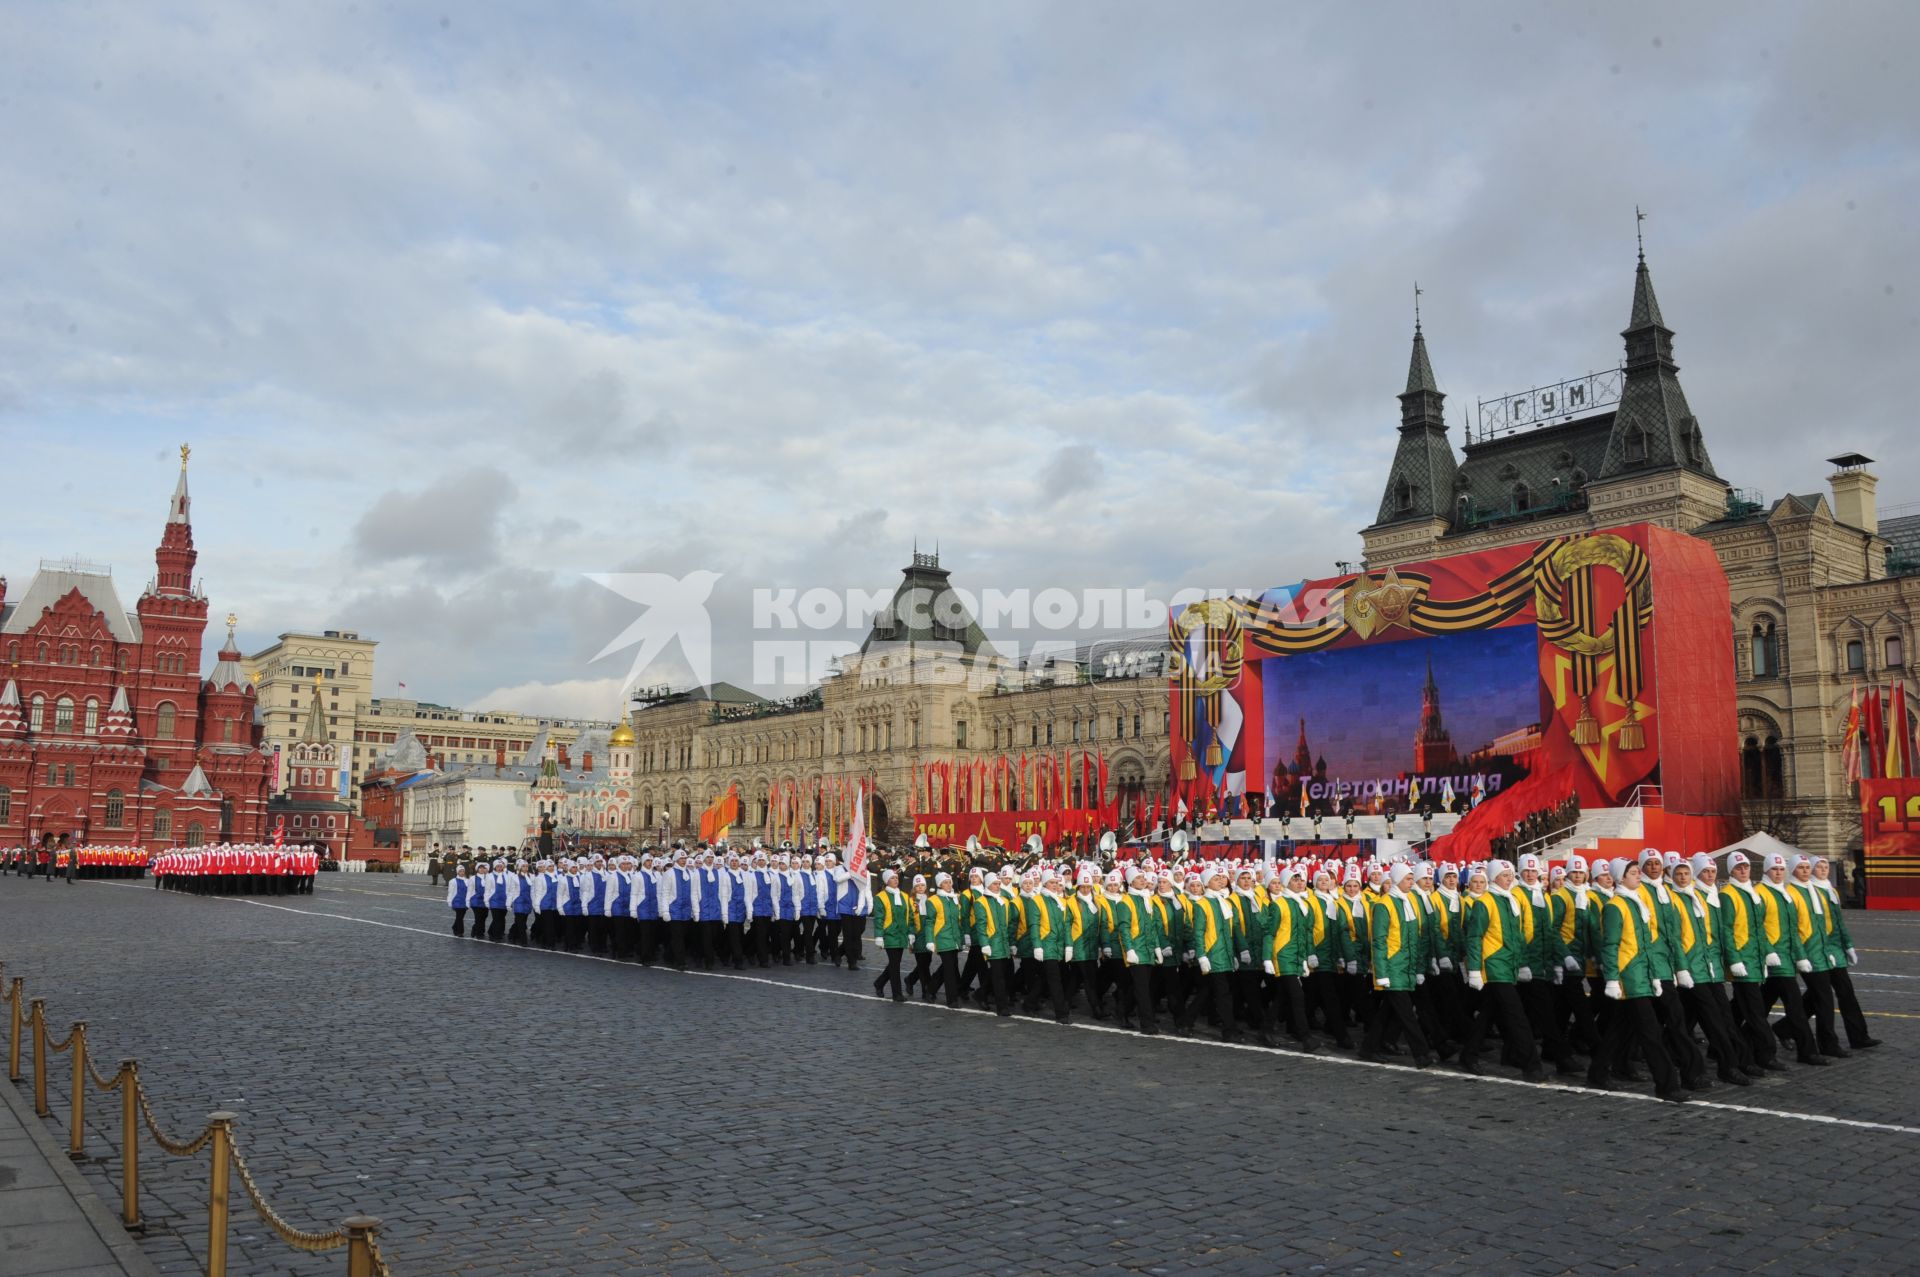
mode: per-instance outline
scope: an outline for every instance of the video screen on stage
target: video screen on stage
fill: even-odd
[[[1360,810],[1441,808],[1447,792],[1464,805],[1477,787],[1508,785],[1525,771],[1519,760],[1537,745],[1546,713],[1536,659],[1538,632],[1531,624],[1361,646],[1330,648],[1268,663],[1263,672],[1265,757],[1262,774],[1278,813],[1337,812],[1345,802]]]

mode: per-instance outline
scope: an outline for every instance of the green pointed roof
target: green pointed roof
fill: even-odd
[[[972,657],[983,649],[994,651],[979,623],[950,584],[948,571],[940,567],[938,553],[914,552],[912,563],[902,571],[902,580],[888,604],[875,614],[870,630],[860,649],[864,656],[874,645],[925,644],[956,645],[964,656]]]
[[[1640,256],[1637,268],[1635,288],[1628,330],[1637,330],[1652,326],[1665,327],[1644,255]]]
[[[1439,393],[1420,326],[1416,324],[1405,393],[1410,394],[1421,392]]]

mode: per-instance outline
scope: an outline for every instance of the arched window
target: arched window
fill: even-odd
[[[50,763],[47,766],[47,775],[46,784],[51,787],[59,784],[57,765]]]
[[[19,645],[17,641],[8,643],[8,661],[10,665],[17,664],[19,659]]]
[[[1864,644],[1862,640],[1854,639],[1847,641],[1844,648],[1846,670],[1850,672],[1862,672],[1864,668]]]
[[[1413,505],[1413,487],[1406,478],[1402,477],[1395,482],[1393,492],[1393,502],[1395,510],[1403,512],[1411,510]]]
[[[1904,662],[1903,641],[1901,637],[1896,635],[1887,637],[1884,642],[1884,664],[1891,669],[1903,668]]]
[[[47,662],[49,653],[47,644],[43,641],[37,645],[37,660],[42,663]]]
[[[1752,676],[1756,678],[1771,677],[1779,675],[1777,644],[1774,625],[1770,619],[1761,619],[1752,626],[1750,637],[1750,649]]]
[[[202,845],[204,838],[203,828],[199,822],[190,822],[185,832],[185,846],[197,848]]]
[[[12,797],[10,787],[0,785],[0,826],[10,822]]]
[[[1140,714],[1135,713],[1132,718],[1132,734],[1135,739],[1140,738],[1142,734],[1142,722]]]
[[[335,826],[335,817],[329,815],[326,819],[326,828],[331,831]]]
[[[100,708],[97,699],[89,698],[85,707],[84,731],[88,735],[94,735],[98,733]]]
[[[301,768],[299,774],[300,778],[298,783],[303,787],[312,785],[312,774],[311,769]]]
[[[233,719],[229,718],[224,720],[222,724],[223,736],[223,740],[226,744],[234,741],[235,724]]]
[[[172,815],[170,811],[161,810],[155,813],[153,820],[153,837],[157,840],[171,842],[172,832]]]
[[[99,666],[102,662],[102,654],[101,650],[98,646],[94,646],[91,650],[90,655],[90,664],[94,666]]]
[[[171,739],[175,736],[176,724],[176,709],[172,703],[164,702],[157,707],[155,722],[155,734],[158,739]]]
[[[1625,460],[1630,463],[1644,463],[1647,459],[1647,436],[1644,429],[1636,425],[1629,430],[1625,442]]]
[[[75,771],[73,765],[66,765],[63,770],[64,780],[64,784],[69,787],[75,786]]]
[[[70,697],[62,696],[55,702],[54,728],[56,732],[69,733],[74,730],[74,702]]]
[[[119,789],[108,790],[105,803],[104,818],[107,828],[118,829],[124,827],[125,810],[124,795]]]
[[[123,674],[127,671],[128,657],[126,650],[122,649],[116,653],[115,662],[115,667],[118,672]]]

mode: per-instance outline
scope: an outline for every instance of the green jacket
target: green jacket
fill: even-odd
[[[1652,932],[1646,942],[1650,979],[1671,981],[1681,962],[1678,942],[1679,918],[1672,891],[1662,880],[1663,893],[1643,879],[1636,891],[1653,912]]]
[[[1618,892],[1608,903],[1603,912],[1603,935],[1600,959],[1603,978],[1620,984],[1623,996],[1627,998],[1645,998],[1653,996],[1653,980],[1650,947],[1654,945],[1650,923],[1641,910],[1645,900]],[[1646,910],[1651,914],[1652,906],[1648,903]]]
[[[1238,969],[1261,970],[1263,956],[1268,948],[1277,916],[1273,898],[1262,890],[1248,896],[1232,889],[1227,895],[1236,912],[1236,921],[1243,937],[1243,948],[1238,952],[1247,954],[1246,960],[1237,962]]]
[[[1066,897],[1067,924],[1069,952],[1063,955],[1065,960],[1076,961],[1098,960],[1106,943],[1103,903],[1097,895],[1082,896],[1077,892]]]
[[[1447,957],[1457,971],[1464,968],[1465,941],[1465,900],[1457,891],[1451,900],[1437,887],[1428,898],[1434,913],[1433,958]]]
[[[1342,943],[1342,960],[1357,963],[1361,974],[1370,972],[1372,959],[1370,933],[1371,902],[1364,891],[1349,897],[1342,890],[1341,903],[1343,912]]]
[[[1763,908],[1762,941],[1765,953],[1777,956],[1778,964],[1768,973],[1792,977],[1795,972],[1795,964],[1802,956],[1795,910],[1787,884],[1777,887],[1763,879],[1757,886]]]
[[[1152,896],[1128,892],[1111,900],[1115,926],[1108,941],[1126,965],[1157,965],[1163,941],[1159,920],[1159,910],[1155,907]]]
[[[1182,962],[1191,942],[1191,922],[1187,897],[1177,891],[1171,894],[1156,894],[1154,899],[1161,916],[1162,955],[1161,965],[1175,966]]]
[[[874,911],[872,917],[875,936],[883,949],[903,949],[909,947],[918,921],[916,908],[911,897],[896,888],[878,890],[874,896]]]
[[[933,893],[928,896],[923,907],[920,934],[923,945],[931,946],[929,951],[944,953],[955,951],[962,945],[965,904],[960,898],[949,893]]]
[[[1205,958],[1211,973],[1230,973],[1235,970],[1239,952],[1245,948],[1245,936],[1231,899],[1203,895],[1193,901],[1190,923],[1192,948],[1197,960]]]
[[[1717,932],[1717,911],[1709,907],[1696,888],[1672,889],[1678,904],[1680,924],[1677,941],[1684,967],[1696,983],[1720,983],[1726,979]]]
[[[1830,915],[1832,923],[1835,954],[1833,964],[1836,969],[1844,969],[1849,965],[1848,952],[1856,947],[1845,918],[1845,913],[1839,902],[1837,890],[1826,890],[1824,896],[1824,904]],[[1819,890],[1819,883],[1816,879],[1815,887]]]
[[[1331,973],[1344,959],[1346,940],[1344,933],[1344,916],[1336,898],[1332,901],[1316,892],[1309,891],[1306,902],[1313,915],[1312,951],[1318,959],[1318,971]]]
[[[997,894],[982,892],[976,896],[971,916],[970,931],[975,944],[987,959],[1001,959],[1011,957],[1013,938],[1010,928],[1010,911],[1006,900]]]
[[[1025,921],[1021,956],[1033,955],[1038,959],[1057,961],[1062,959],[1069,940],[1067,910],[1062,900],[1042,891],[1023,898]]]
[[[1262,969],[1270,965],[1272,974],[1279,976],[1302,976],[1307,974],[1306,958],[1315,951],[1312,941],[1314,920],[1312,908],[1304,897],[1296,898],[1281,892],[1270,899],[1275,929],[1263,940],[1261,953]]]
[[[1827,971],[1844,964],[1844,952],[1840,952],[1841,964],[1836,964],[1834,960],[1836,949],[1841,948],[1835,938],[1835,911],[1823,892],[1817,902],[1812,898],[1820,889],[1810,883],[1804,884],[1790,878],[1786,884],[1793,897],[1796,935],[1803,954],[1815,972]]]
[[[1553,924],[1551,901],[1544,884],[1539,885],[1540,903],[1534,902],[1533,889],[1522,883],[1515,883],[1513,894],[1531,914],[1525,961],[1535,979],[1549,980],[1554,968],[1559,967],[1563,955],[1557,930]]]
[[[1752,898],[1735,882],[1719,889],[1718,924],[1715,933],[1720,943],[1722,964],[1730,981],[1760,984],[1766,977],[1765,957],[1770,948],[1764,936],[1766,902]]]
[[[1376,987],[1385,987],[1394,991],[1411,991],[1426,971],[1420,961],[1422,913],[1409,896],[1395,897],[1391,892],[1373,897],[1368,909],[1368,932],[1370,940],[1371,973]]]
[[[1534,917],[1532,909],[1522,898],[1522,889],[1516,887],[1506,899],[1492,889],[1466,899],[1465,926],[1465,961],[1467,973],[1478,972],[1486,983],[1515,983],[1519,967],[1529,966],[1530,942],[1527,934]]]

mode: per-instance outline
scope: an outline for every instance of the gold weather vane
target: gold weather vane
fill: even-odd
[[[180,447],[180,453],[181,467],[183,471],[187,468],[190,451],[190,445],[184,442]]]

